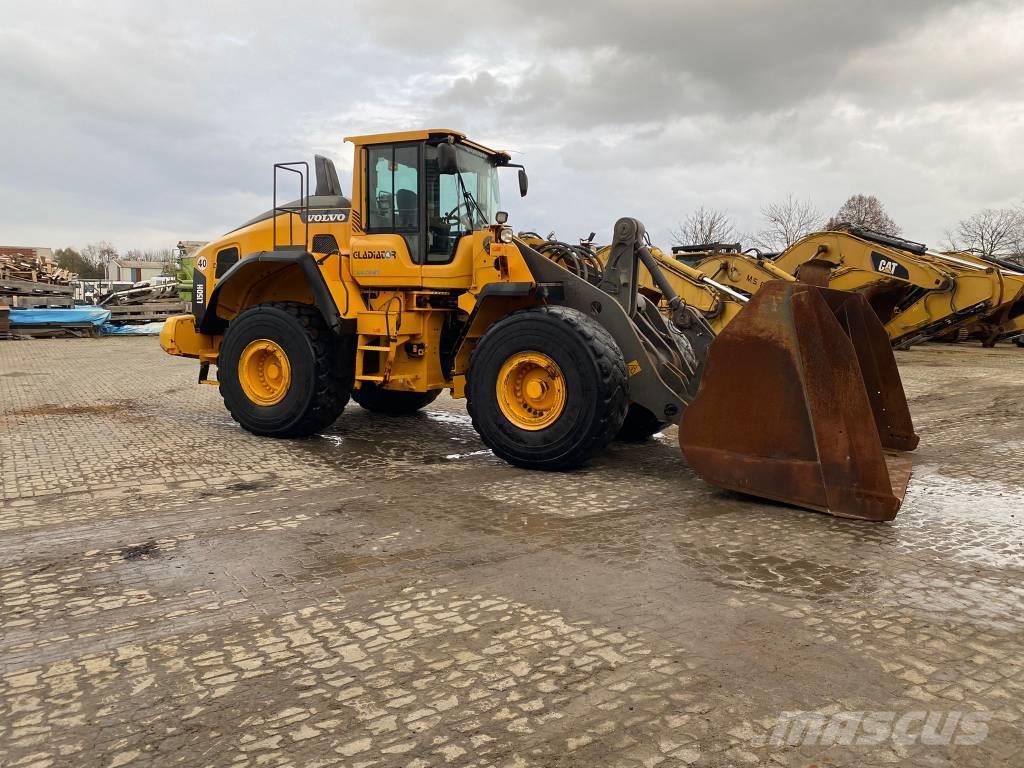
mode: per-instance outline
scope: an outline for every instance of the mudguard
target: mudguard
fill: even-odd
[[[254,271],[270,271],[283,265],[296,265],[302,271],[318,309],[330,329],[336,334],[341,333],[342,325],[337,308],[314,256],[307,251],[289,250],[256,252],[234,263],[217,281],[204,308],[197,301],[194,306],[199,331],[204,334],[222,334],[228,322],[216,314],[221,289],[237,280],[251,279]],[[201,273],[196,271],[196,285],[205,282]]]

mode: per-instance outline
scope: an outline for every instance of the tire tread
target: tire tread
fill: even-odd
[[[470,372],[480,349],[484,348],[489,338],[501,333],[503,328],[529,315],[546,317],[549,321],[565,325],[579,336],[595,359],[600,375],[598,390],[601,394],[600,411],[602,420],[575,449],[554,462],[547,463],[542,466],[528,465],[533,468],[560,470],[577,467],[585,463],[609,444],[621,428],[628,405],[628,378],[624,358],[612,335],[596,321],[574,308],[557,305],[543,305],[516,311],[492,325],[476,345],[470,359]],[[467,408],[474,427],[487,447],[495,450],[482,427],[482,414],[471,396],[467,401]]]
[[[251,430],[256,434],[285,438],[298,438],[311,436],[331,425],[339,418],[349,400],[351,389],[351,362],[345,369],[344,347],[352,345],[340,344],[330,331],[319,310],[315,307],[297,302],[271,302],[252,306],[237,317],[234,322],[248,314],[258,312],[267,308],[275,308],[292,316],[302,328],[313,350],[315,371],[315,389],[311,403],[302,417],[286,429],[277,431]],[[219,389],[226,406],[235,421],[245,426],[239,416],[231,407],[230,398],[225,396],[224,385],[220,384]]]

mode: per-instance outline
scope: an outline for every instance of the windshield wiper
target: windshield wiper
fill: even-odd
[[[464,201],[470,213],[470,227],[475,229],[473,222],[473,208],[479,214],[480,222],[483,226],[488,226],[487,217],[475,197],[468,190],[463,180],[461,172],[457,172],[457,176],[459,185],[461,189]]]

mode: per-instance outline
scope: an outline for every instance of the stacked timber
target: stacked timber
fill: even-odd
[[[4,277],[0,277],[0,301],[18,307],[26,308],[47,307],[54,308],[74,306],[72,286],[22,280]]]
[[[38,283],[68,286],[78,275],[58,266],[49,254],[47,249],[0,247],[0,279],[10,279]]]
[[[50,256],[48,249],[0,247],[0,302],[17,307],[70,307],[74,305],[72,281],[78,277],[74,274],[58,266]]]
[[[10,328],[10,309],[8,305],[4,304],[0,304],[0,340],[5,340],[13,338]]]

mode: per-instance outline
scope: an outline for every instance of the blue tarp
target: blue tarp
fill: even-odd
[[[11,308],[9,316],[11,326],[59,326],[63,325],[87,323],[99,327],[108,321],[111,315],[110,311],[99,307],[77,307],[71,308],[46,309],[42,308]]]
[[[164,321],[156,321],[147,323],[135,325],[120,325],[104,324],[100,329],[101,335],[158,336],[164,326]]]

